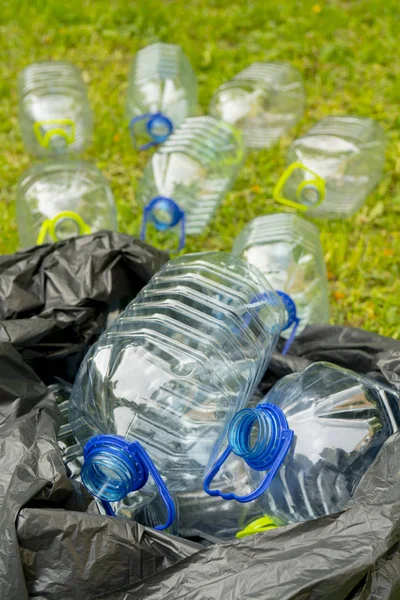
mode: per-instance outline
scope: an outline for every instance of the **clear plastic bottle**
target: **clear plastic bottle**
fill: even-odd
[[[232,252],[236,256],[240,257],[259,268],[273,288],[290,296],[296,307],[296,311],[299,323],[296,333],[300,333],[307,324],[329,322],[329,305],[328,282],[323,252],[317,227],[310,222],[296,215],[277,213],[256,218],[246,225],[235,241]],[[283,332],[284,337],[288,337],[291,332]]]
[[[314,363],[302,372],[284,377],[273,387],[256,408],[246,408],[235,414],[229,426],[228,440],[221,438],[215,447],[204,483],[204,489],[212,495],[240,502],[247,502],[258,499],[264,513],[279,526],[308,520],[341,511],[351,498],[357,485],[387,438],[398,430],[400,422],[399,395],[396,391],[381,383],[329,363]],[[238,490],[233,469],[229,470],[229,460],[241,457],[246,465],[251,492]],[[223,474],[230,491],[223,491],[220,482]],[[217,490],[211,481],[218,474]]]
[[[101,172],[93,165],[84,161],[57,160],[37,165],[27,170],[21,177],[18,185],[16,207],[16,216],[19,235],[20,247],[24,247],[62,240],[79,235],[87,234],[104,229],[114,231],[118,229],[115,203],[110,187]]]
[[[19,118],[22,137],[27,150],[35,156],[48,158],[56,155],[71,154],[78,155],[90,144],[92,135],[92,117],[85,84],[79,70],[72,64],[62,61],[48,61],[31,64],[22,71],[19,78]]]
[[[137,147],[144,142],[140,149],[145,149],[154,145],[164,142],[172,132],[187,118],[196,114],[197,104],[197,83],[195,74],[181,47],[173,44],[155,43],[139,51],[133,62],[129,78],[126,106],[126,112],[134,143]]]
[[[385,159],[386,136],[380,125],[371,118],[347,116],[340,117],[332,116],[323,119],[314,126],[303,136],[293,142],[288,150],[287,161],[288,167],[280,179],[274,191],[274,198],[279,202],[302,211],[307,211],[312,216],[327,218],[345,218],[354,214],[364,203],[367,196],[379,181],[381,177]]]
[[[285,311],[282,303],[256,268],[225,253],[206,253],[185,256],[167,263],[101,337],[86,356],[74,385],[69,404],[70,423],[79,442],[85,446],[85,462],[82,472],[82,480],[92,494],[105,502],[120,501],[131,492],[144,486],[150,471],[169,510],[166,526],[171,524],[173,517],[169,492],[199,489],[212,448],[225,425],[237,410],[244,406],[263,373],[285,321]],[[145,489],[156,490],[153,484]]]
[[[305,95],[302,77],[298,70],[288,63],[282,62],[256,62],[242,71],[230,81],[220,86],[213,95],[209,109],[210,114],[236,126],[243,131],[245,145],[250,148],[267,148],[271,146],[302,118],[304,111]]]
[[[211,117],[195,117],[185,121],[155,153],[147,165],[139,185],[137,197],[139,204],[143,206],[144,213],[141,237],[145,238],[148,224],[152,224],[159,232],[170,232],[177,233],[179,237],[179,250],[184,247],[186,234],[195,235],[202,233],[211,220],[226,193],[232,186],[243,160],[243,146],[240,134],[228,124]]]

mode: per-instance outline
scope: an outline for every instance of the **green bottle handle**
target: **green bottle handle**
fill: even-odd
[[[65,119],[58,119],[37,121],[33,125],[33,129],[37,140],[42,147],[49,148],[51,138],[56,135],[64,138],[69,145],[75,141],[75,122],[67,118]],[[50,125],[59,126],[47,131],[43,136],[41,129],[43,125]],[[64,128],[61,126],[66,126],[70,127],[70,133]]]
[[[64,211],[59,213],[51,219],[45,219],[42,223],[36,242],[37,245],[42,245],[44,242],[48,234],[54,242],[59,241],[56,231],[57,222],[63,219],[69,219],[74,221],[78,225],[79,231],[79,235],[86,235],[91,233],[91,229],[79,214],[73,211]]]

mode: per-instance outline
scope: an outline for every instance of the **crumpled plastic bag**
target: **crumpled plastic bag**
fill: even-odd
[[[50,383],[57,377],[73,380],[81,354],[103,329],[110,305],[117,305],[139,289],[167,257],[127,236],[103,233],[0,258],[0,298],[1,302],[0,355],[0,598],[8,600],[95,600],[254,600],[396,600],[400,595],[400,434],[393,435],[359,484],[353,499],[341,513],[204,549],[198,544],[145,528],[132,522],[93,513],[91,498],[76,482],[68,480],[56,439],[59,417],[54,398],[41,378]],[[275,353],[260,388],[263,394],[283,375],[299,370],[315,360],[328,360],[385,381],[400,391],[400,342],[356,329],[310,325],[295,342],[288,356]],[[75,258],[71,267],[70,251]]]
[[[133,298],[168,259],[167,254],[127,235],[103,231],[91,235],[31,248],[12,255],[0,256],[0,342],[5,341],[11,342],[25,360],[46,383],[58,376],[73,382],[77,368],[87,349],[94,341],[104,327],[111,311],[117,310]]]

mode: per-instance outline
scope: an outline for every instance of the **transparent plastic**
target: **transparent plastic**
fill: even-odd
[[[67,62],[58,61],[32,63],[22,71],[19,77],[19,118],[22,137],[27,150],[33,155],[46,158],[67,154],[78,155],[90,144],[92,135],[92,117],[85,84],[79,70],[73,65]]]
[[[197,104],[197,83],[195,74],[181,47],[172,44],[156,43],[139,51],[134,60],[130,71],[126,104],[126,112],[135,141],[145,136],[149,142],[145,147],[164,141],[186,118],[196,114]]]
[[[294,141],[289,149],[287,157],[288,172],[292,165],[298,165],[288,176],[279,195],[285,204],[289,204],[307,212],[311,215],[326,218],[345,218],[352,215],[363,205],[367,196],[380,180],[385,160],[386,134],[376,121],[368,118],[348,116],[340,117],[333,116],[325,118],[314,126],[302,137]],[[324,194],[315,184],[315,174],[325,182]]]
[[[229,469],[229,460],[234,466],[238,456],[243,458],[248,472],[248,484],[254,492],[269,475],[260,465],[268,462],[272,472],[276,458],[278,430],[274,429],[271,415],[280,413],[286,421],[292,436],[290,448],[276,473],[263,492],[257,496],[263,512],[278,525],[283,525],[305,521],[340,511],[351,498],[356,486],[376,456],[386,439],[400,427],[399,396],[396,391],[376,381],[329,363],[314,363],[302,372],[284,377],[270,391],[255,409],[248,408],[237,413],[232,420],[227,437],[229,444],[226,449],[226,439],[220,438],[214,449],[207,473],[229,449],[231,454],[219,472],[218,488],[224,472],[225,486],[230,485],[237,497],[237,488],[234,469]],[[213,484],[211,493],[216,493]],[[241,502],[248,501],[242,496]]]
[[[245,404],[258,381],[275,345],[285,320],[285,312],[282,304],[259,271],[254,267],[225,253],[205,253],[185,256],[166,264],[90,350],[81,367],[71,395],[69,410],[70,423],[79,442],[84,445],[91,436],[99,434],[119,435],[129,442],[139,442],[147,452],[171,492],[201,488],[204,471],[214,444],[232,415]],[[195,281],[195,302],[179,292],[182,284],[189,293]],[[166,296],[157,296],[158,287],[168,291]],[[205,284],[209,281],[218,287],[214,290]],[[242,333],[238,327],[238,318],[242,319]],[[238,299],[226,303],[225,297]],[[174,289],[170,275],[177,281]],[[163,287],[166,281],[171,287]]]
[[[326,323],[329,319],[329,303],[328,282],[323,252],[317,227],[310,222],[296,215],[280,213],[263,216],[252,220],[242,231],[236,239],[232,251],[233,255],[237,256],[258,267],[275,290],[284,292],[289,295],[296,305],[297,315],[300,321],[297,332],[301,332],[307,324]],[[289,333],[285,331],[282,335],[287,337]]]
[[[114,231],[118,229],[115,203],[110,187],[101,172],[93,165],[84,161],[57,160],[37,165],[27,170],[20,179],[17,192],[16,213],[20,244],[22,248],[47,242],[52,242],[105,229]]]
[[[180,236],[180,247],[183,247],[186,234],[194,235],[199,234],[207,227],[225,195],[232,186],[243,160],[243,146],[240,134],[229,125],[210,117],[195,117],[187,120],[154,154],[146,167],[139,185],[137,197],[139,203],[144,209],[144,222],[141,236],[145,238],[147,225],[151,223],[158,231],[170,231]]]
[[[270,147],[301,119],[304,112],[305,96],[304,88],[301,74],[290,63],[278,62],[256,62],[242,71],[230,81],[220,86],[213,95],[209,109],[210,114],[236,126],[243,131],[245,146],[252,148]]]

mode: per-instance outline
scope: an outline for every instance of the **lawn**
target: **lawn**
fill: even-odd
[[[332,323],[356,326],[400,339],[400,110],[400,73],[399,48],[400,9],[398,0],[307,1],[230,0],[136,1],[73,0],[48,2],[4,0],[0,17],[0,174],[0,253],[12,253],[18,248],[14,203],[18,177],[33,161],[23,148],[17,120],[17,74],[30,62],[46,59],[66,59],[80,66],[88,86],[95,122],[94,144],[84,157],[95,162],[109,179],[118,204],[120,230],[132,234],[137,234],[141,216],[135,197],[135,188],[149,154],[133,151],[124,118],[124,99],[130,62],[137,49],[157,40],[181,44],[198,75],[200,94],[199,112],[204,112],[215,88],[254,60],[290,60],[304,75],[307,97],[307,109],[304,119],[274,148],[250,154],[233,190],[227,195],[217,216],[203,237],[190,239],[187,250],[214,249],[230,250],[233,239],[247,221],[255,216],[280,210],[271,199],[273,186],[283,169],[285,152],[292,138],[306,131],[313,122],[328,114],[352,114],[377,118],[387,131],[389,142],[384,178],[361,210],[348,221],[314,221],[320,229],[331,287]]]

